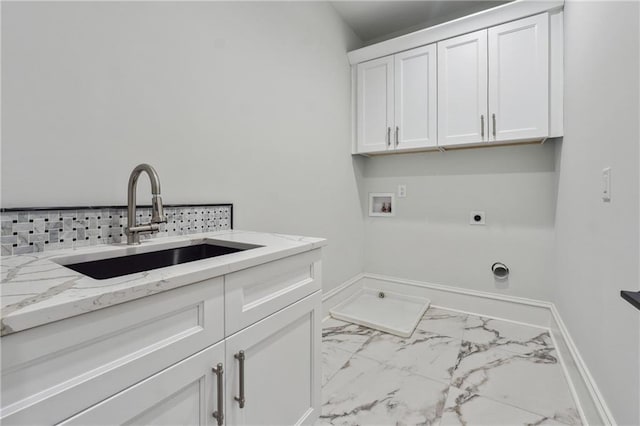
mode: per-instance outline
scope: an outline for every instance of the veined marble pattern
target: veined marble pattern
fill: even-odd
[[[449,392],[440,423],[440,425],[445,426],[476,424],[487,425],[513,425],[517,424],[534,425],[561,425],[564,423],[559,422],[552,418],[529,412],[519,408],[497,402],[493,400],[474,393],[461,391],[454,387],[450,387]]]
[[[411,337],[404,338],[333,319],[323,322],[323,406],[318,425],[440,425],[580,425],[581,420],[548,330],[514,323],[464,314],[437,308],[430,308]]]

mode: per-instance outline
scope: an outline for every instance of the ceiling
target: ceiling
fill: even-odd
[[[509,2],[509,0],[473,0],[469,1],[453,0],[422,0],[406,1],[402,0],[394,1],[386,0],[384,1],[332,1],[331,3],[343,20],[347,23],[366,45],[402,35],[483,10]]]

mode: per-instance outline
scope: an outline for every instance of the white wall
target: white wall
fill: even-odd
[[[104,204],[126,204],[126,184],[130,171],[141,161],[154,165],[160,175],[164,203],[234,202],[237,228],[327,237],[331,243],[325,252],[324,281],[328,289],[362,271],[363,226],[350,147],[350,69],[345,52],[360,43],[327,3],[161,2],[100,3],[92,2],[2,3],[2,207]],[[149,200],[149,190],[143,178],[139,191],[139,201]]]
[[[565,5],[565,138],[558,153],[560,165],[556,222],[557,242],[557,281],[555,299],[558,309],[619,425],[640,425],[640,348],[639,337],[640,313],[618,296],[621,289],[639,290],[640,286],[638,267],[640,257],[639,244],[639,103],[639,5],[635,2],[580,2],[568,1]],[[601,199],[601,169],[612,167],[612,203],[603,203]]]
[[[396,198],[395,218],[366,217],[365,271],[453,286],[545,300],[550,300],[552,295],[555,197],[555,177],[554,142],[550,141],[543,145],[529,145],[388,156],[367,158],[364,164],[363,209],[367,209],[367,192],[396,192],[398,184],[407,184],[407,198]],[[504,262],[510,269],[510,279],[506,286],[497,284],[489,267],[496,261]],[[486,226],[470,226],[469,220],[472,209],[486,212]]]

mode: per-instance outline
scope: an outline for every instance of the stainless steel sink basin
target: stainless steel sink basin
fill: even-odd
[[[198,244],[147,252],[74,263],[64,264],[63,266],[98,280],[105,279],[186,263],[225,255],[259,247],[247,245],[241,248],[237,247],[232,247],[203,242]]]

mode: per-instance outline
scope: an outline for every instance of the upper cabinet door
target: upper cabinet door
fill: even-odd
[[[476,32],[446,40],[438,43],[438,145],[444,146],[469,144],[488,141],[487,92],[487,30],[481,30]]]
[[[502,141],[524,139],[534,139],[548,136],[549,106],[548,94],[549,90],[549,32],[548,15],[545,13],[488,29],[489,51],[489,105],[491,133],[490,141]]]
[[[357,65],[357,79],[358,83],[357,94],[357,152],[370,152],[385,151],[392,148],[393,108],[393,55],[363,63]]]
[[[436,86],[437,82],[436,73],[436,44],[427,46],[396,54],[394,70],[395,74],[394,96],[395,102],[395,129],[392,129],[393,139],[392,145],[397,149],[429,147],[437,146],[437,117]]]

